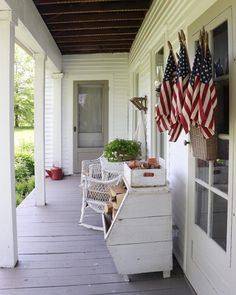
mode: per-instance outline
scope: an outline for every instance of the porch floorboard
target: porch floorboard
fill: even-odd
[[[0,295],[63,295],[67,294],[76,295],[106,294],[127,295],[135,294],[144,295],[189,295],[193,294],[177,264],[175,266],[170,279],[162,279],[162,273],[143,274],[132,276],[132,282],[125,282],[123,277],[117,273],[116,269],[104,242],[103,233],[79,226],[78,221],[80,216],[81,194],[78,177],[70,176],[61,181],[47,181],[47,206],[35,208],[33,194],[27,198],[17,209],[19,261],[15,269],[0,269]],[[101,216],[91,211],[87,210],[85,219],[98,226],[102,224]]]

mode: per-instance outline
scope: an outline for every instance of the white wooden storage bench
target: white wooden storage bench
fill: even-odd
[[[104,234],[107,245],[119,273],[125,275],[159,271],[163,271],[163,277],[169,277],[172,269],[172,215],[171,196],[166,186],[158,187],[143,187],[137,188],[129,187],[126,183],[127,191],[122,203],[111,225],[104,214],[103,216],[104,226]]]

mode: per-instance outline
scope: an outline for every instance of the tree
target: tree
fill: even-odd
[[[14,101],[15,123],[15,127],[33,127],[34,123],[34,100],[33,87],[34,65],[34,61],[32,57],[23,50],[20,46],[16,45],[15,48],[15,90]]]

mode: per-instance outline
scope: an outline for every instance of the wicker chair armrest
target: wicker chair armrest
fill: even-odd
[[[110,187],[111,187],[119,183],[122,177],[123,176],[118,176],[112,179],[107,181],[96,179],[89,177],[86,178],[86,185],[85,183],[86,190],[90,191],[92,190],[96,191],[105,192],[109,191]]]

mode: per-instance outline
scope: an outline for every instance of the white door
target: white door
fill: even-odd
[[[216,84],[218,100],[218,104],[215,117],[216,121],[218,154],[216,161],[205,161],[193,158],[190,151],[189,180],[189,190],[188,237],[187,276],[191,283],[199,295],[224,294],[230,294],[229,279],[231,270],[232,200],[232,189],[233,181],[232,177],[233,161],[233,140],[232,117],[233,113],[232,102],[232,87],[233,71],[231,17],[231,9],[229,8],[217,16],[210,14],[211,20],[208,16],[207,24],[199,22],[199,27],[196,31],[196,24],[193,32],[189,37],[189,44],[193,45],[198,38],[200,30],[204,24],[206,30],[210,33],[210,46],[214,64],[213,77]],[[194,53],[194,46],[191,47],[191,57]]]
[[[107,142],[108,136],[108,81],[78,81],[74,83],[74,172],[81,172],[81,160],[88,160],[98,158],[103,152],[104,146]]]

